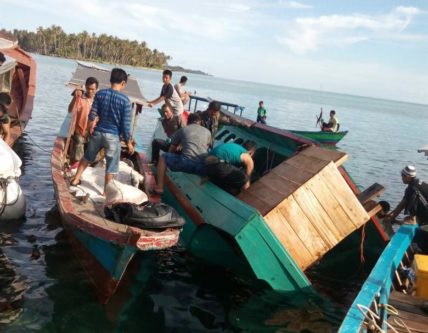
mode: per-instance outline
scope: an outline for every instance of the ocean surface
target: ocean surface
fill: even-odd
[[[37,88],[33,117],[26,129],[26,133],[14,147],[23,161],[21,184],[27,199],[26,220],[18,223],[0,225],[0,332],[200,332],[332,332],[336,330],[363,277],[351,276],[342,284],[335,281],[323,286],[318,295],[288,297],[274,291],[255,289],[228,271],[197,262],[179,245],[175,248],[137,257],[133,276],[128,285],[122,287],[116,297],[106,306],[98,303],[90,283],[74,255],[62,227],[56,210],[50,170],[50,154],[56,134],[66,114],[71,91],[65,86],[76,66],[75,61],[36,55],[37,67]],[[349,158],[345,165],[356,183],[364,189],[376,181],[387,188],[383,196],[394,207],[402,197],[404,186],[401,182],[400,169],[407,164],[415,164],[419,177],[428,181],[428,160],[416,150],[428,143],[428,106],[394,101],[230,80],[213,77],[188,74],[187,89],[200,95],[245,106],[244,116],[255,120],[259,100],[263,100],[268,113],[267,123],[285,129],[316,130],[315,122],[321,106],[326,117],[330,109],[335,109],[343,130],[349,130],[348,134],[339,145],[339,149],[349,153]],[[143,95],[148,99],[153,99],[159,95],[162,83],[160,71],[126,67],[127,72],[138,79]],[[139,119],[137,134],[138,146],[143,149],[147,148],[158,116],[156,109],[144,109]],[[174,73],[173,82],[177,82],[182,73]]]

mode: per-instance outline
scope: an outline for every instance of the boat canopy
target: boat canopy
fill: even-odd
[[[15,47],[18,45],[18,41],[14,37],[0,32],[0,50],[5,49],[10,49]]]
[[[88,77],[95,77],[99,82],[99,89],[110,88],[110,75],[111,71],[100,66],[91,63],[78,61],[78,66],[71,79],[67,84],[69,86],[75,88],[80,87],[84,87],[85,82]],[[136,103],[142,105],[147,102],[146,98],[141,93],[137,80],[129,75],[126,87],[122,92],[126,94],[130,99],[132,103]]]

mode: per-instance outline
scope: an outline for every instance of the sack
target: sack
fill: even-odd
[[[120,203],[114,204],[111,208],[105,207],[104,211],[107,218],[115,221],[116,222],[144,229],[154,229],[177,228],[182,227],[185,222],[183,218],[179,216],[175,209],[170,206],[163,203],[153,203],[147,202],[147,203],[140,205],[129,203]]]

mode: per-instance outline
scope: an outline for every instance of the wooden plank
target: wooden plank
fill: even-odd
[[[399,326],[395,320],[399,320],[401,319],[413,333],[420,332],[426,333],[428,325],[428,318],[425,314],[424,316],[418,315],[404,311],[399,311],[399,316],[392,315],[388,317],[388,322],[396,328],[398,332],[410,332],[405,328]]]
[[[286,160],[285,163],[294,167],[305,170],[314,174],[317,173],[325,167],[331,161],[325,161],[310,157],[300,154],[298,154]]]
[[[396,291],[392,291],[389,299],[389,303],[398,309],[402,309],[411,312],[422,315],[428,315],[427,313],[421,310],[421,306],[425,305],[428,300],[415,296]]]
[[[377,202],[373,200],[370,200],[363,204],[363,206],[369,216],[372,217],[382,210],[382,206]]]
[[[289,223],[282,214],[279,210],[275,209],[268,213],[264,218],[264,219],[272,231],[284,247],[289,253],[303,271],[307,267],[312,263],[312,256],[311,254],[292,228],[291,228]]]
[[[350,234],[354,230],[356,229],[354,225],[338,202],[334,193],[333,194],[318,174],[310,182],[308,182],[308,186],[321,205],[332,221],[342,238],[343,238]]]
[[[273,169],[270,173],[270,174],[274,174],[278,176],[291,182],[296,183],[301,185],[303,184],[313,177],[313,173],[283,162]]]
[[[311,146],[299,152],[299,154],[320,160],[328,162],[332,161],[337,165],[335,166],[339,166],[341,165],[347,160],[348,156],[346,153],[336,150],[326,149],[315,146]]]
[[[341,236],[333,222],[312,192],[308,186],[304,185],[304,186],[294,193],[293,195],[296,201],[309,219],[316,230],[329,246],[331,248],[335,246],[339,242],[343,239]]]
[[[330,190],[342,208],[356,228],[360,227],[362,225],[370,219],[370,218],[364,208],[357,199],[354,194],[350,188],[346,183],[337,168],[332,161],[319,175],[324,182],[324,183]]]
[[[265,201],[264,198],[259,197],[256,192],[253,193],[249,190],[253,189],[250,186],[250,189],[241,192],[238,196],[238,198],[247,204],[253,207],[259,211],[261,215],[264,215],[271,211],[272,207],[271,203]]]
[[[306,216],[305,214],[295,200],[293,196],[285,199],[277,208],[289,223],[290,226],[295,232],[304,245],[306,247],[313,257],[311,262],[314,262],[328,251],[329,248],[322,237],[320,236],[312,225],[310,220]]]
[[[380,196],[380,194],[384,192],[385,188],[381,185],[377,183],[374,183],[366,189],[360,193],[359,193],[357,197],[359,201],[363,204],[364,204],[376,196]]]

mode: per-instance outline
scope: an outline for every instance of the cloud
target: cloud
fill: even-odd
[[[392,40],[396,39],[412,41],[421,39],[422,35],[402,34],[410,24],[415,16],[423,13],[420,9],[413,7],[405,7],[399,6],[386,15],[364,15],[360,14],[346,15],[327,15],[316,17],[299,17],[295,19],[291,26],[287,23],[286,32],[281,36],[277,37],[278,42],[290,49],[293,53],[302,54],[316,50],[324,46],[353,44],[372,39],[387,40]]]
[[[289,1],[281,0],[280,2],[279,0],[279,5],[285,8],[298,9],[311,9],[314,7],[300,2],[294,1]]]

